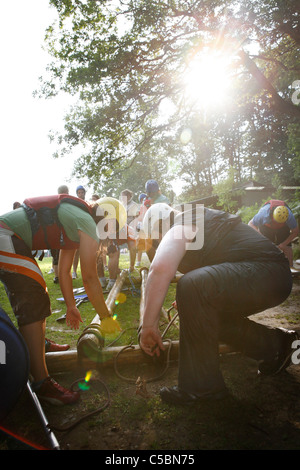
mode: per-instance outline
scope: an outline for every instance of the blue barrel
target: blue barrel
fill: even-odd
[[[0,306],[0,422],[5,418],[14,407],[24,390],[26,386],[29,376],[30,365],[28,349],[23,338],[3,309]]]

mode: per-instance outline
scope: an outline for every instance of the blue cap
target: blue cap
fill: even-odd
[[[79,190],[84,190],[82,191],[86,192],[85,188],[81,185],[79,185],[76,189],[76,194],[77,194]]]
[[[145,190],[147,194],[155,193],[155,192],[159,191],[159,186],[156,180],[151,179],[147,181],[145,186]]]
[[[139,201],[140,203],[143,199],[147,198],[147,194],[143,193],[142,192],[139,196]]]

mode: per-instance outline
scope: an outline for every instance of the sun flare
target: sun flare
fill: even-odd
[[[195,57],[189,64],[185,75],[184,82],[187,97],[195,103],[205,108],[221,104],[225,99],[230,85],[229,64],[229,58],[225,55],[215,52],[206,52],[205,54]]]

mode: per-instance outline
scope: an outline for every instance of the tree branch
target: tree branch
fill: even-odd
[[[256,65],[254,61],[242,50],[239,55],[243,63],[250,73],[260,86],[262,90],[263,89],[269,92],[271,96],[273,101],[272,106],[275,110],[281,113],[286,114],[292,117],[300,117],[300,107],[289,102],[280,97],[277,91]]]

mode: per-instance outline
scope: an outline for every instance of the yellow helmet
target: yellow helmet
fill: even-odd
[[[289,216],[288,208],[285,206],[277,206],[273,212],[273,219],[278,223],[285,223],[287,220]]]
[[[116,219],[119,225],[119,231],[126,225],[127,219],[127,213],[125,208],[123,204],[118,200],[112,197],[104,197],[97,200],[96,203],[98,205],[96,215],[99,216],[103,215],[105,219]]]

